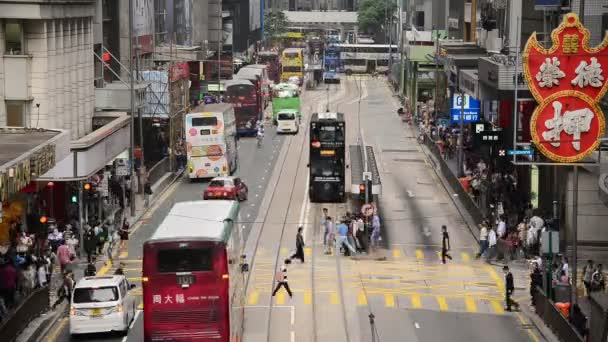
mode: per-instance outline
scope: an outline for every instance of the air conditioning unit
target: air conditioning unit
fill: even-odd
[[[493,30],[491,31],[486,31],[487,33],[485,41],[485,46],[486,50],[490,53],[500,53],[500,52],[502,48],[502,38],[498,36],[498,30]]]

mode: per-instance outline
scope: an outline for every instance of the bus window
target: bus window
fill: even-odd
[[[285,57],[290,59],[293,58],[299,58],[300,54],[296,52],[297,53],[285,53],[284,55]]]
[[[283,66],[283,72],[301,72],[301,67],[295,66]]]
[[[206,126],[217,126],[218,121],[217,117],[193,117],[192,120],[192,125],[193,127]]]
[[[157,271],[161,273],[188,272],[209,271],[213,270],[212,263],[212,250],[208,249],[194,248],[190,249],[186,248],[180,248],[178,249],[163,249],[158,251],[157,260]]]
[[[319,136],[319,140],[322,141],[344,141],[344,134],[341,128],[333,126],[321,126],[320,129]]]

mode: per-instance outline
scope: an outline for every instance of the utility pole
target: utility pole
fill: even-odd
[[[585,0],[580,0],[579,15],[580,22],[584,25],[585,23]]]
[[[135,188],[133,185],[135,181],[135,173],[134,138],[134,117],[135,113],[134,90],[134,80],[133,57],[133,0],[128,0],[129,10],[129,45],[129,52],[130,98],[130,149],[130,179],[132,191],[130,193],[130,210],[131,216],[135,216],[136,212],[135,193]]]
[[[436,43],[435,41],[436,46],[435,57],[434,61],[435,65],[435,76],[434,74],[435,82],[435,86],[434,107],[434,112],[433,117],[437,119],[438,111],[438,105],[439,83],[439,72],[438,67],[440,50],[439,47],[439,30],[435,27],[433,31],[435,32],[436,38]]]
[[[145,165],[144,164],[144,154],[143,139],[144,141],[143,134],[143,113],[139,108],[138,112],[139,134],[139,143],[141,154],[141,166]],[[136,70],[137,80],[141,82],[140,65],[140,54],[139,37],[136,37]]]
[[[217,102],[220,103],[221,89],[221,62],[222,42],[222,34],[223,26],[222,28],[223,23],[222,16],[222,0],[218,0],[218,49],[217,53],[218,73],[218,91]]]
[[[400,70],[399,93],[399,97],[403,96],[404,90],[404,85],[405,81],[404,79],[405,73],[404,58],[404,54],[403,23],[403,5],[404,7],[403,0],[399,0],[399,29],[398,33],[399,41],[400,66]]]
[[[463,151],[464,143],[464,136],[463,132],[464,128],[464,117],[465,97],[465,93],[461,89],[460,93],[461,99],[461,108],[459,122],[459,127],[458,148],[458,152],[457,167],[458,167],[457,174],[459,178],[464,175],[463,165],[464,163],[464,149]]]

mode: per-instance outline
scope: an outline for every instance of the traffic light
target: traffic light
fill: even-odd
[[[365,204],[365,200],[366,186],[365,184],[360,184],[359,187],[359,200],[361,204]]]
[[[83,184],[83,190],[87,192],[91,192],[95,190],[94,189],[93,183],[89,182],[87,182]]]
[[[362,204],[364,204],[371,203],[373,200],[372,187],[372,181],[368,179],[363,183],[359,185],[359,199]]]
[[[74,204],[78,202],[78,196],[76,194],[72,194],[70,198],[71,203],[75,203]]]

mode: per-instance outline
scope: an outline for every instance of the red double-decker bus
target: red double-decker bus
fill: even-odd
[[[239,205],[237,201],[208,200],[176,203],[151,238],[144,243],[143,258],[144,341],[208,341],[227,342],[242,341],[245,299],[244,272],[248,269],[241,254],[243,237],[236,221],[238,216]]]
[[[251,81],[244,79],[234,79],[226,82],[225,101],[233,105],[236,119],[237,130],[237,134],[242,135],[253,135],[257,134],[257,121],[263,119],[261,94],[256,86]]]
[[[276,84],[280,83],[280,72],[281,68],[280,61],[280,56],[278,52],[274,51],[260,51],[257,56],[257,64],[265,64],[268,69],[268,78]]]

